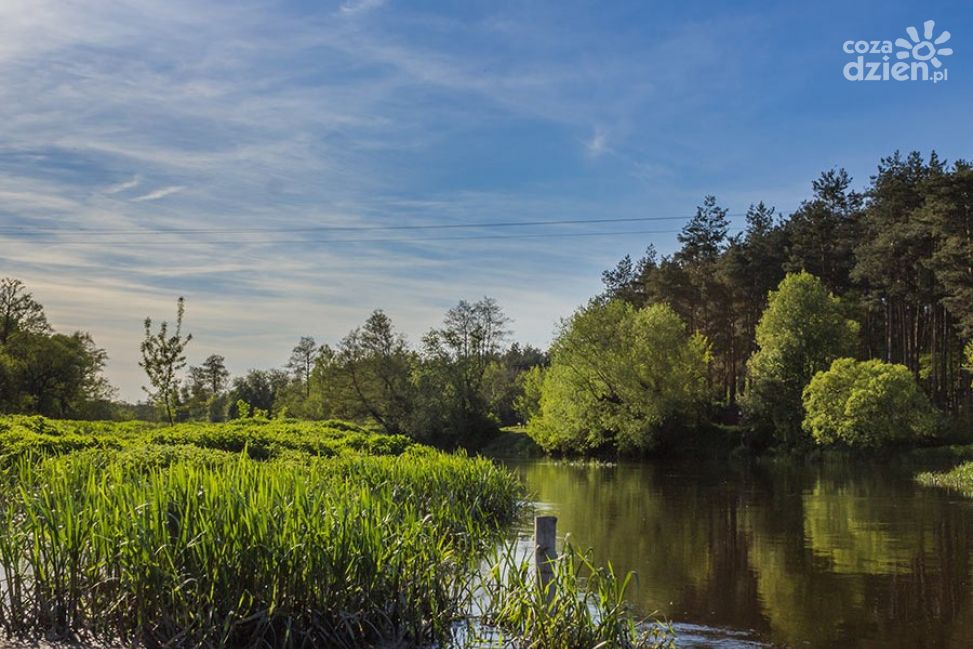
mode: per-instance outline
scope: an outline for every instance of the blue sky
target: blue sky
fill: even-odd
[[[664,254],[675,249],[675,232],[710,192],[736,216],[761,199],[788,213],[808,194],[811,179],[824,169],[844,165],[863,186],[879,158],[895,150],[934,149],[948,159],[973,157],[973,7],[967,2],[402,2],[390,0],[268,2],[5,0],[0,6],[0,271],[26,280],[58,329],[88,329],[110,353],[109,376],[126,399],[139,398],[138,345],[143,317],[172,318],[176,296],[186,295],[192,362],[222,352],[232,371],[281,365],[299,335],[333,343],[379,306],[415,341],[458,299],[494,295],[512,318],[516,338],[542,346],[548,342],[556,322],[600,289],[600,272],[626,253],[637,255],[651,242]],[[849,82],[842,76],[844,40],[895,40],[927,19],[951,33],[948,82]],[[312,231],[321,226],[457,225],[487,222],[662,217],[660,221],[497,229]]]

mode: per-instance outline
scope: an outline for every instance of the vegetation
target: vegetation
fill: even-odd
[[[548,599],[548,590],[540,586],[527,558],[518,559],[516,545],[501,549],[481,583],[484,594],[482,606],[484,622],[498,630],[501,637],[508,633],[518,640],[517,646],[523,649],[574,649],[580,647],[611,647],[621,649],[667,649],[675,647],[675,637],[671,630],[654,622],[638,622],[625,598],[634,575],[619,577],[610,566],[597,567],[588,555],[577,551],[569,544],[552,565],[553,577],[548,587],[553,596]],[[583,582],[585,589],[578,589]]]
[[[530,421],[528,431],[545,450],[565,452],[613,447],[624,452],[650,450],[656,446],[664,427],[687,423],[679,419],[699,413],[706,400],[705,386],[708,352],[706,341],[700,336],[692,336],[672,309],[664,305],[655,305],[638,310],[620,300],[593,302],[565,322],[551,350],[551,366],[544,374],[540,390],[539,411]]]
[[[744,233],[730,236],[725,211],[709,196],[680,235],[681,249],[661,259],[651,247],[642,259],[625,258],[604,275],[607,297],[623,300],[638,308],[655,303],[668,303],[693,331],[704,334],[711,345],[713,357],[708,383],[714,397],[732,417],[744,391],[755,423],[779,443],[802,444],[800,397],[803,388],[815,371],[826,369],[833,359],[848,356],[905,365],[934,406],[958,422],[969,418],[970,380],[964,368],[963,350],[973,336],[973,301],[970,297],[969,259],[973,258],[973,239],[968,197],[973,191],[973,166],[960,159],[949,166],[934,153],[926,158],[915,152],[905,157],[897,153],[882,160],[864,193],[853,190],[851,178],[842,170],[828,170],[812,183],[812,195],[792,215],[782,216],[760,202],[748,210]],[[768,293],[789,273],[811,273],[839,302],[835,308],[847,319],[859,324],[850,352],[846,335],[827,342],[817,364],[793,375],[804,378],[787,387],[786,404],[777,411],[748,400],[757,396],[760,386],[747,387],[768,368],[750,357],[761,348],[756,327],[768,305]],[[808,313],[810,325],[820,317],[835,317],[830,305],[824,312]]]
[[[181,296],[177,303],[177,316],[175,330],[172,336],[168,335],[168,323],[163,321],[157,333],[152,333],[152,319],[147,317],[144,322],[145,338],[141,345],[142,359],[139,364],[146,372],[151,386],[142,388],[164,414],[170,425],[174,422],[175,403],[178,395],[179,381],[176,374],[186,366],[185,348],[192,338],[191,334],[181,335],[185,305],[184,300]]]
[[[967,461],[947,471],[939,472],[923,472],[917,475],[918,482],[927,486],[951,489],[962,493],[973,498],[973,462]]]
[[[413,447],[413,442],[406,437],[384,435],[345,421],[304,422],[295,420],[239,419],[220,424],[210,424],[195,422],[164,426],[142,422],[103,422],[51,420],[35,416],[0,416],[0,463],[8,464],[26,455],[60,455],[81,449],[124,450],[143,451],[149,446],[190,447],[235,453],[246,452],[249,457],[262,460],[284,458],[295,452],[312,456],[335,456],[349,454],[398,455]]]
[[[802,427],[819,444],[842,444],[851,447],[872,447],[919,440],[933,431],[935,423],[928,399],[918,388],[908,368],[902,365],[885,363],[878,360],[865,361],[843,358],[834,361],[827,371],[817,373],[804,390],[803,399],[806,415]]]
[[[61,417],[100,417],[106,414],[106,404],[114,392],[100,374],[107,360],[107,353],[97,347],[89,334],[79,331],[68,335],[51,331],[42,307],[20,281],[12,278],[0,278],[0,412],[35,412]]]
[[[473,556],[501,525],[512,520],[519,489],[510,477],[488,463],[428,453],[396,458],[288,459],[259,463],[244,458],[216,460],[203,453],[159,468],[149,463],[132,464],[111,457],[92,464],[90,457],[69,455],[35,465],[21,461],[12,470],[17,490],[6,497],[0,513],[6,532],[0,543],[0,560],[6,579],[0,599],[0,627],[16,635],[44,634],[67,638],[88,634],[101,638],[187,646],[325,646],[354,647],[405,640],[417,644],[448,638],[451,625],[461,614]]]
[[[526,424],[533,438],[549,452],[665,452],[666,433],[702,422],[720,427],[743,425],[742,441],[758,451],[771,445],[806,448],[819,424],[806,425],[802,396],[811,379],[839,357],[903,366],[949,430],[968,431],[973,415],[970,369],[973,365],[973,312],[968,261],[973,257],[973,218],[967,204],[973,191],[973,167],[963,159],[948,165],[935,155],[895,154],[881,161],[865,192],[856,191],[845,170],[828,170],[811,183],[812,196],[785,217],[761,202],[749,208],[744,232],[732,235],[728,211],[708,195],[679,235],[680,249],[661,259],[651,247],[640,261],[626,257],[603,275],[605,290],[564,325],[548,356],[541,350],[509,342],[508,319],[495,300],[461,301],[415,345],[411,345],[380,309],[334,345],[320,345],[310,336],[301,337],[284,368],[256,369],[230,379],[222,357],[214,354],[183,376],[187,336],[181,335],[183,304],[180,300],[174,336],[147,323],[142,364],[148,375],[154,416],[170,423],[256,417],[355,420],[438,447],[478,449],[490,444],[503,426]],[[82,418],[152,416],[148,406],[111,406],[111,389],[100,375],[107,358],[85,333],[52,334],[42,308],[18,280],[0,282],[0,411]],[[909,398],[901,370],[895,370],[901,398]],[[833,423],[819,438],[837,439]],[[869,405],[892,396],[875,393]],[[926,426],[931,419],[920,418],[909,425]],[[879,433],[871,443],[894,438]]]
[[[330,646],[435,646],[453,641],[458,622],[469,619],[484,586],[479,560],[522,509],[523,489],[510,473],[485,460],[444,454],[400,436],[391,436],[344,421],[307,422],[253,418],[222,423],[185,423],[172,426],[141,422],[52,421],[39,416],[0,417],[0,589],[0,631],[11,637],[133,642],[153,646],[265,647]],[[585,619],[574,613],[546,636],[562,646],[573,646],[573,637],[603,637],[609,619],[622,630],[630,612],[618,601],[601,600],[604,593],[624,594],[612,581],[600,582],[574,573],[557,583],[562,603],[576,598],[595,607]],[[527,647],[534,630],[522,628],[514,618],[496,617],[497,626]],[[531,598],[529,581],[502,585],[509,597]]]
[[[778,289],[769,293],[768,304],[755,330],[757,350],[750,358],[747,365],[749,379],[743,402],[745,415],[754,426],[772,434],[785,443],[798,443],[803,413],[801,402],[802,392],[815,373],[828,367],[835,358],[851,354],[854,350],[857,327],[855,323],[845,319],[838,300],[831,295],[820,280],[806,272],[786,275]]]

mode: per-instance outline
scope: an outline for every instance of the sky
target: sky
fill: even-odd
[[[550,342],[556,323],[601,289],[600,274],[627,253],[638,257],[651,242],[663,254],[676,250],[676,234],[707,194],[715,194],[739,230],[748,204],[763,200],[786,215],[809,196],[811,180],[824,170],[844,166],[863,189],[881,157],[898,150],[936,151],[948,160],[973,157],[973,5],[967,2],[608,2],[401,1],[5,0],[0,4],[0,275],[24,280],[58,331],[86,330],[110,353],[107,375],[124,399],[139,400],[144,379],[137,364],[144,317],[173,320],[177,298],[185,295],[190,363],[221,353],[232,372],[281,366],[302,334],[332,344],[381,307],[414,344],[457,300],[494,296],[508,313],[515,339],[541,346]],[[949,30],[946,81],[848,81],[842,69],[858,55],[843,52],[845,41],[894,41],[934,19],[933,38]]]

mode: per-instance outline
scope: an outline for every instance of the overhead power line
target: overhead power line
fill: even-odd
[[[66,240],[44,241],[43,245],[54,246],[95,245],[110,246],[182,245],[191,244],[218,245],[251,245],[332,244],[393,243],[406,244],[428,242],[488,240],[507,240],[623,236],[665,234],[677,234],[682,230],[627,230],[629,231],[552,233],[529,233],[514,235],[491,235],[487,234],[466,236],[423,237],[372,238],[306,239],[267,239],[229,240],[225,239],[211,240],[171,240],[165,241],[155,240],[95,241],[76,241]],[[729,234],[735,234],[738,230]]]
[[[601,219],[575,219],[520,221],[477,222],[469,223],[374,225],[329,225],[284,227],[280,226],[236,228],[125,228],[76,228],[0,227],[0,234],[20,236],[86,236],[137,235],[141,236],[154,235],[197,234],[269,234],[307,232],[351,232],[471,229],[556,226],[684,220],[693,217],[689,216],[663,216],[659,217],[628,217]]]

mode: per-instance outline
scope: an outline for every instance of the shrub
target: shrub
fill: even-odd
[[[874,447],[916,439],[930,433],[934,425],[933,409],[925,395],[920,391],[910,371],[903,365],[886,363],[880,360],[860,361],[848,358],[834,360],[829,370],[816,373],[802,394],[806,414],[802,426],[818,444],[842,444],[852,447]]]

